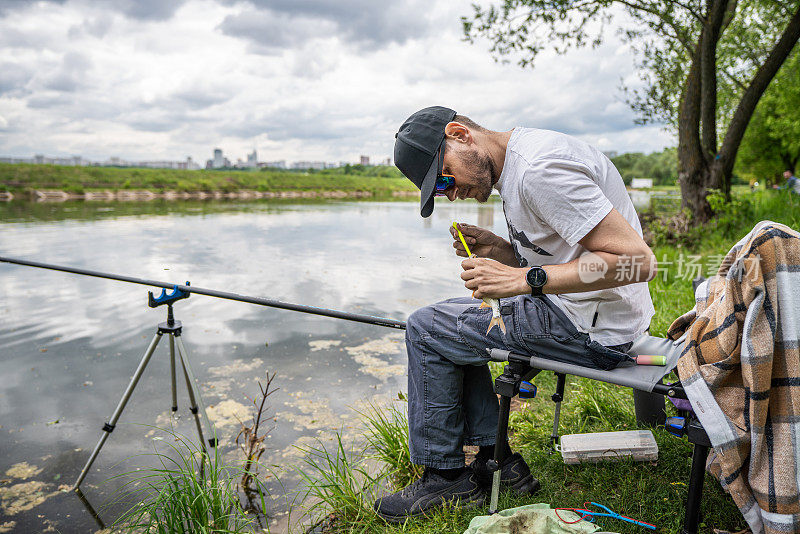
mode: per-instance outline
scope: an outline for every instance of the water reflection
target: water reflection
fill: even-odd
[[[101,530],[106,528],[105,524],[102,519],[93,506],[80,489],[75,489],[74,492],[76,496],[80,502],[84,507],[89,514],[95,521]]]
[[[668,212],[672,212],[679,208],[680,204],[680,196],[677,191],[649,190],[639,190],[633,189],[628,191],[629,195],[636,210],[640,213],[644,211],[653,211],[657,213]]]
[[[0,206],[0,254],[160,280],[191,281],[194,285],[300,303],[401,319],[423,304],[466,293],[459,276],[460,260],[453,254],[449,226],[454,219],[504,232],[503,212],[492,204],[438,203],[433,218],[420,219],[417,202],[391,202],[130,204],[27,206],[15,203]],[[80,471],[166,310],[147,308],[145,287],[0,263],[0,436],[0,471],[7,475],[0,485],[0,523],[11,520],[19,531],[39,531],[52,526],[62,532],[83,532],[96,528],[96,521],[67,490]],[[394,397],[406,385],[403,332],[195,295],[175,305],[176,317],[184,323],[184,340],[210,413],[219,429],[225,459],[241,459],[233,441],[267,372],[276,371],[279,390],[269,399],[275,428],[267,439],[267,463],[278,466],[276,473],[291,490],[299,480],[286,466],[302,458],[295,445],[330,440],[333,430],[343,431],[349,440],[358,432],[352,407],[366,400]],[[108,522],[121,513],[120,505],[110,505],[122,482],[109,477],[154,462],[154,458],[133,456],[163,444],[154,426],[191,436],[194,431],[184,388],[179,387],[179,417],[172,418],[168,351],[162,342],[120,420],[81,488]],[[25,480],[7,473],[23,462],[41,471]],[[11,491],[31,493],[24,509],[11,507]],[[284,502],[277,498],[272,513],[279,514]]]
[[[493,226],[494,222],[494,202],[489,204],[482,204],[478,205],[477,209],[478,213],[478,226],[484,228],[488,228]]]

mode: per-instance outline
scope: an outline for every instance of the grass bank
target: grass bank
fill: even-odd
[[[521,452],[543,485],[538,495],[522,498],[505,493],[500,500],[503,509],[541,501],[560,507],[580,507],[584,501],[600,502],[619,513],[656,524],[661,532],[680,532],[693,447],[686,440],[673,437],[660,428],[652,429],[659,446],[659,461],[650,463],[620,462],[567,466],[549,444],[554,404],[548,400],[556,385],[551,373],[542,373],[534,380],[539,389],[539,398],[521,404],[510,420],[512,448]],[[486,508],[468,511],[443,509],[424,519],[411,519],[402,526],[386,525],[370,509],[381,488],[398,489],[418,475],[405,453],[407,425],[401,406],[393,410],[364,413],[370,450],[346,450],[340,445],[336,451],[316,451],[314,457],[326,459],[306,465],[305,472],[317,504],[312,512],[319,518],[327,518],[325,532],[448,533],[465,531],[472,516],[486,514]],[[768,219],[800,229],[800,199],[787,193],[767,191],[753,193],[737,191],[731,204],[714,198],[718,219],[704,228],[681,227],[682,216],[653,216],[649,220],[653,249],[664,270],[649,285],[656,311],[651,327],[653,335],[663,335],[673,320],[693,306],[692,277],[712,274],[729,248],[760,220]],[[631,389],[571,377],[568,381],[560,428],[562,434],[631,429],[636,428]],[[707,475],[703,493],[701,532],[711,533],[714,528],[738,532],[747,526],[733,502],[714,479]],[[622,533],[642,532],[641,528],[615,520],[600,520],[602,529]],[[368,470],[365,466],[378,462],[378,469]]]
[[[373,194],[415,190],[414,186],[394,167],[367,167],[358,165],[315,171],[292,171],[272,169],[246,170],[186,170],[69,166],[18,164],[0,164],[0,190],[15,193],[54,189],[72,193],[105,190],[143,190],[157,192],[169,191],[184,192],[212,191],[229,192],[248,190],[263,192],[304,191],[365,191]]]

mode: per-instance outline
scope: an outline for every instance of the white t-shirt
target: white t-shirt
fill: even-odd
[[[501,175],[494,187],[500,192],[509,232],[509,237],[521,266],[559,264],[567,263],[588,251],[577,242],[588,233],[614,208],[642,235],[640,222],[620,175],[609,159],[599,150],[575,138],[553,131],[518,127],[514,129],[510,138]],[[579,330],[588,333],[592,339],[606,346],[616,345],[632,341],[648,328],[654,311],[647,283],[639,282],[610,289],[548,296],[561,307]],[[620,277],[632,275],[620,270]]]

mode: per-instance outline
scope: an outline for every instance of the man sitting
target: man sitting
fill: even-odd
[[[482,504],[491,477],[486,463],[493,455],[499,408],[487,363],[487,348],[500,348],[525,353],[535,352],[540,344],[557,342],[563,349],[565,361],[606,369],[614,367],[635,339],[647,329],[654,311],[646,282],[655,275],[655,258],[643,239],[639,220],[618,171],[603,153],[580,140],[552,131],[519,127],[503,132],[491,131],[445,107],[421,109],[406,120],[397,132],[394,155],[397,167],[421,190],[421,216],[430,217],[437,193],[451,200],[472,198],[485,203],[494,188],[500,192],[509,233],[509,241],[475,225],[458,225],[475,257],[464,259],[461,278],[474,297],[452,299],[416,310],[407,321],[406,342],[409,361],[408,386],[411,462],[425,466],[424,476],[406,488],[376,501],[376,512],[386,520],[399,522],[446,502]],[[526,494],[540,487],[523,458],[506,445],[501,471],[501,483]],[[482,299],[501,299],[499,308],[504,328],[489,328],[493,313],[492,307],[479,307]],[[465,464],[463,444],[479,446],[477,457],[468,468]],[[468,256],[455,229],[451,229],[457,255]]]
[[[782,186],[779,187],[779,189],[787,189],[796,194],[800,194],[800,180],[796,177],[793,174],[790,170],[786,170],[783,174],[784,178],[786,179],[786,183]]]

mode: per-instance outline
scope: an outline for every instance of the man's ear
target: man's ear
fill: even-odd
[[[445,125],[445,134],[447,138],[460,142],[468,144],[474,140],[469,129],[461,123],[453,121]]]

